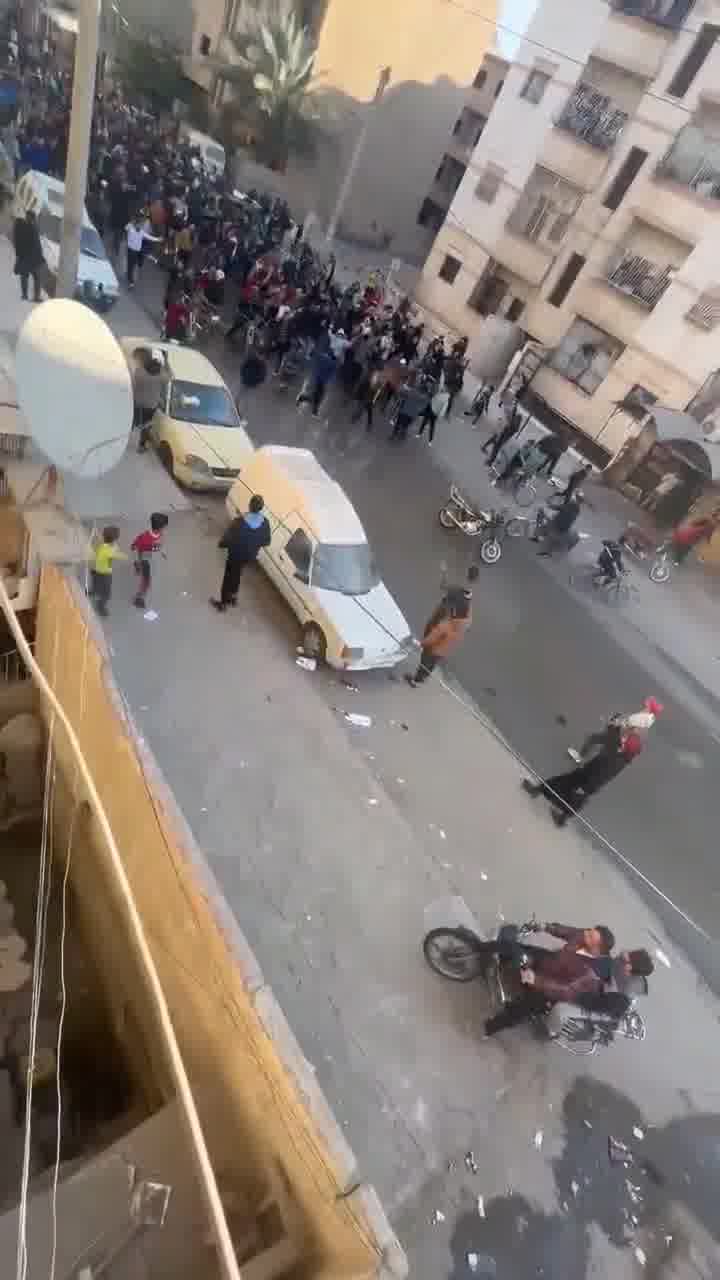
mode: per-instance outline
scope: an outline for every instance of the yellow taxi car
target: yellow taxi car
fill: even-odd
[[[222,377],[206,356],[192,348],[140,338],[126,337],[120,340],[132,376],[137,366],[139,354],[150,350],[162,355],[164,366],[162,375],[163,389],[160,404],[151,421],[149,438],[165,468],[183,488],[227,492],[254,450],[254,446],[246,430],[246,421],[240,418],[232,396]]]

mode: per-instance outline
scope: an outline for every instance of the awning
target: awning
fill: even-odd
[[[707,436],[702,425],[686,412],[657,406],[651,411],[657,440],[669,444],[676,443],[692,446],[684,451],[686,456],[700,471],[704,471],[713,481],[720,481],[720,445]]]

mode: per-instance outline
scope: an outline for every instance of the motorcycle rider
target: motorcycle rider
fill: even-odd
[[[602,548],[597,559],[597,567],[599,571],[599,581],[603,586],[615,581],[625,572],[621,543],[612,539],[603,540]]]
[[[524,989],[484,1023],[486,1035],[491,1036],[502,1030],[518,1024],[546,1011],[547,1005],[563,1001],[575,1005],[581,996],[600,994],[611,975],[610,955],[615,943],[614,935],[607,926],[601,925],[580,929],[555,923],[540,925],[540,931],[563,940],[564,946],[552,951],[539,947],[522,945],[522,951],[532,959],[532,967],[523,968],[519,974]],[[497,954],[502,958],[510,958],[516,954],[518,943],[507,944],[501,937],[482,946],[487,954]]]
[[[647,980],[654,971],[654,962],[647,951],[643,948],[624,952],[612,960],[611,976],[600,993],[582,995],[576,1003],[558,1002],[551,1009],[546,1024],[549,1035],[553,1038],[560,1034],[569,1020],[576,1022],[583,1012],[590,1015],[590,1021],[604,1023],[611,1037],[622,1019],[630,1012],[638,995],[647,995]]]
[[[577,541],[577,535],[573,530],[573,526],[579,517],[584,499],[584,494],[582,490],[578,490],[571,498],[566,501],[554,517],[545,527],[542,533],[542,548],[537,554],[542,557],[549,557],[557,550],[562,549],[570,551]]]

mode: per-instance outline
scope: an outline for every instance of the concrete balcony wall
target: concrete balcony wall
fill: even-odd
[[[650,81],[654,80],[664,62],[673,33],[662,27],[656,26],[643,20],[614,13],[605,25],[594,52],[599,59],[630,71]]]
[[[602,180],[610,165],[613,151],[604,151],[591,145],[564,129],[554,128],[548,132],[538,162],[559,176],[568,180],[587,192],[594,190]]]
[[[494,246],[492,255],[499,264],[531,285],[538,286],[542,284],[552,267],[555,255],[546,248],[535,243],[529,239],[516,235],[506,230]],[[558,246],[558,253],[562,246]]]

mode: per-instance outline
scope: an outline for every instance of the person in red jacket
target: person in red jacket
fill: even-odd
[[[156,512],[151,514],[150,521],[150,527],[136,536],[131,545],[131,549],[135,554],[135,571],[138,576],[138,588],[133,602],[137,608],[145,608],[147,595],[150,589],[152,577],[151,560],[153,554],[162,550],[163,536],[164,531],[168,524],[168,517],[163,513]]]
[[[548,1005],[562,1001],[574,1004],[583,997],[600,994],[610,977],[611,969],[609,958],[615,943],[614,935],[607,926],[599,925],[582,929],[551,923],[543,926],[542,931],[563,940],[564,946],[552,951],[536,947],[521,947],[531,956],[532,966],[521,969],[522,992],[506,1003],[502,1010],[486,1021],[485,1032],[490,1036],[544,1012]],[[488,946],[502,954],[503,945],[501,941]]]

